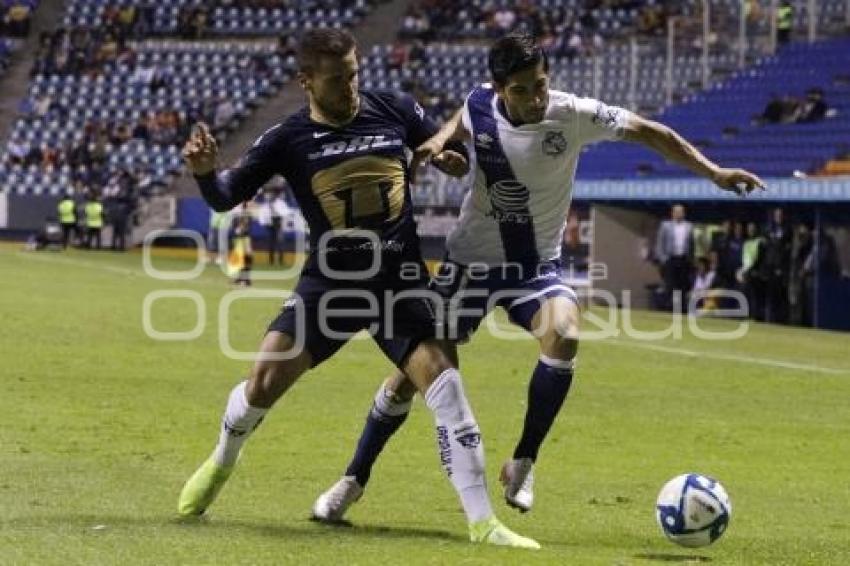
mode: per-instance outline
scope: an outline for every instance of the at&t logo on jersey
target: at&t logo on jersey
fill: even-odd
[[[528,207],[530,195],[528,188],[522,183],[513,179],[509,179],[496,182],[489,186],[487,190],[492,209],[488,215],[500,222],[523,224],[530,222],[530,213]]]

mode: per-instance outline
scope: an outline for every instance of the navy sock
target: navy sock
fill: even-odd
[[[345,472],[345,476],[354,476],[360,486],[365,487],[369,479],[373,465],[389,439],[399,428],[404,422],[408,415],[407,411],[399,415],[390,415],[382,413],[374,404],[368,415],[354,455]]]
[[[573,367],[554,367],[547,362],[554,362],[566,366],[567,362],[557,362],[553,360],[540,360],[536,366],[529,384],[527,410],[522,435],[513,455],[514,459],[529,458],[536,462],[539,449],[566,398],[570,388],[573,376]]]

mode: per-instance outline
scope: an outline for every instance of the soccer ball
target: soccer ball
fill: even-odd
[[[718,539],[726,530],[731,516],[731,504],[728,494],[721,484],[712,478],[697,474],[683,474],[672,479],[663,486],[657,498],[656,513],[657,521],[667,537],[673,542],[686,547],[700,547],[709,545]]]

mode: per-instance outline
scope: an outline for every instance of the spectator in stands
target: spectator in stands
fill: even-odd
[[[511,9],[506,6],[504,6],[497,9],[492,15],[487,27],[487,33],[488,37],[500,37],[513,29],[517,19],[516,13]]]
[[[407,64],[409,54],[407,45],[400,39],[396,39],[391,46],[386,60],[388,68],[399,70]]]
[[[759,0],[745,0],[744,7],[747,26],[747,36],[751,35],[761,24],[763,19],[763,12]]]
[[[544,35],[544,19],[534,2],[530,0],[521,0],[515,5],[516,21],[513,29],[527,33],[531,35],[542,39]]]
[[[34,103],[32,106],[32,116],[39,118],[45,118],[47,115],[52,101],[50,95],[44,94],[35,99]]]
[[[789,95],[781,96],[773,94],[770,100],[767,104],[762,114],[759,118],[762,123],[778,124],[781,123],[790,123],[795,121],[798,115],[801,103],[797,98]]]
[[[235,116],[236,112],[234,106],[229,98],[222,98],[217,101],[215,114],[213,122],[213,129],[216,133],[226,129]]]
[[[190,21],[189,28],[191,34],[190,39],[201,39],[206,36],[208,21],[207,12],[205,8],[196,8],[193,13]]]
[[[136,123],[132,131],[132,139],[138,139],[144,141],[148,141],[150,138],[150,133],[145,119],[140,118]]]
[[[114,22],[119,28],[122,35],[126,37],[131,35],[137,20],[138,15],[135,6],[129,2],[119,7]]]
[[[687,296],[692,284],[693,256],[694,242],[692,224],[685,219],[685,209],[683,205],[677,204],[671,208],[671,218],[662,223],[657,234],[655,249],[655,259],[660,263],[666,293],[668,294],[668,305],[675,309],[678,291],[680,301],[679,308],[684,310],[687,306]]]
[[[41,168],[54,168],[59,164],[60,156],[59,150],[47,143],[42,143],[40,149],[41,149],[42,157]]]
[[[578,22],[580,25],[582,30],[586,30],[592,32],[597,30],[599,26],[598,22],[595,17],[592,10],[588,9],[585,9],[579,18]]]
[[[83,134],[78,134],[75,139],[67,158],[68,164],[74,168],[81,166],[91,167],[92,162],[91,156],[88,149],[88,145]]]
[[[8,34],[14,37],[26,37],[29,33],[31,18],[31,8],[27,3],[20,1],[12,0],[11,4],[6,3],[8,7],[5,14],[3,23]]]
[[[27,156],[29,152],[29,149],[26,143],[18,137],[13,137],[10,141],[7,147],[8,157],[8,163],[11,165],[24,165]]]
[[[787,44],[791,39],[794,21],[794,8],[790,0],[782,0],[778,8],[776,16],[777,42],[780,46]]]
[[[822,89],[818,88],[812,88],[807,91],[806,98],[798,108],[796,119],[797,123],[811,123],[823,120],[826,116],[828,109],[827,103],[824,99],[824,94]]]
[[[747,235],[742,250],[742,264],[737,277],[738,282],[743,285],[749,306],[750,317],[760,321],[764,321],[765,291],[766,286],[761,265],[764,257],[764,240],[760,233],[758,224],[750,221],[747,225]]]
[[[172,145],[179,142],[179,133],[181,125],[179,115],[176,111],[170,110],[162,110],[155,114],[152,122],[154,126],[151,132],[151,141],[158,145]]]
[[[581,35],[575,27],[566,27],[557,38],[553,47],[554,51],[557,56],[573,59],[581,53],[583,41]]]
[[[111,127],[109,140],[112,145],[119,147],[128,141],[132,138],[132,133],[127,123],[120,122]]]
[[[639,34],[649,36],[661,35],[666,33],[666,13],[664,7],[660,5],[648,5],[641,8],[637,20],[637,30]]]
[[[278,39],[276,53],[285,59],[289,57],[295,57],[297,52],[298,40],[293,34],[283,34]]]
[[[762,272],[766,287],[766,301],[765,318],[766,322],[783,323],[787,322],[788,312],[788,287],[792,231],[786,221],[783,209],[775,208],[772,212],[771,219],[765,231],[764,259],[761,263]]]
[[[419,38],[427,42],[431,37],[431,26],[428,18],[423,11],[412,5],[409,9],[402,22],[402,28],[399,33],[400,38],[411,39]]]
[[[40,146],[34,145],[29,149],[24,161],[24,165],[29,166],[40,166],[43,160],[43,153]]]
[[[413,70],[415,70],[427,64],[428,60],[427,51],[423,41],[420,39],[416,39],[411,46],[408,55],[408,67]]]

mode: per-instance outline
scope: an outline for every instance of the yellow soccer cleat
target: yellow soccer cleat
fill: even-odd
[[[483,543],[518,548],[537,550],[541,548],[540,544],[535,540],[519,535],[511,530],[494,517],[491,518],[473,523],[469,524],[470,540],[475,543]]]
[[[217,464],[210,456],[187,481],[180,494],[178,504],[178,512],[180,516],[185,517],[198,516],[202,515],[215,499],[234,469],[234,466],[226,467]]]

